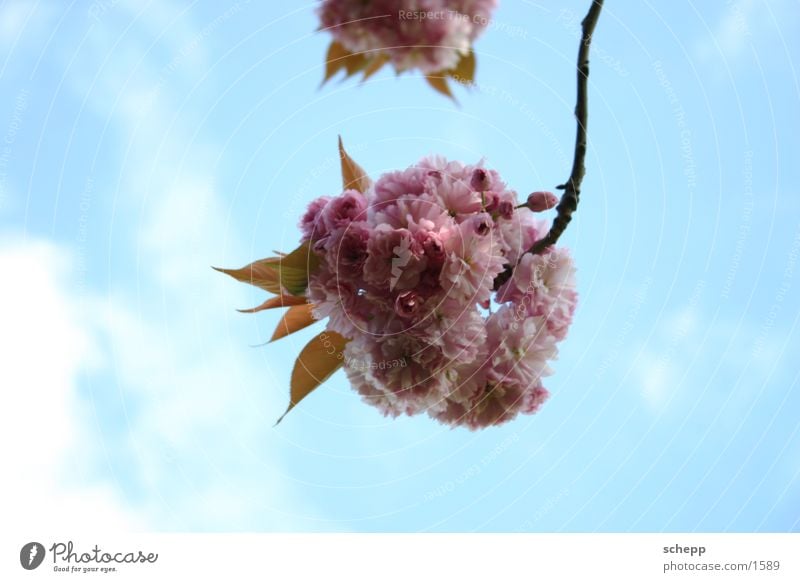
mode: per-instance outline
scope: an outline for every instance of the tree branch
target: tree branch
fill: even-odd
[[[577,121],[577,130],[572,170],[567,182],[556,188],[564,190],[557,208],[557,214],[547,234],[532,245],[526,252],[538,255],[548,247],[556,243],[567,227],[579,203],[581,183],[585,174],[585,159],[587,147],[588,90],[589,56],[592,38],[603,4],[603,0],[592,0],[592,4],[582,23],[582,36],[577,59],[577,101],[574,113]],[[513,273],[513,266],[509,265],[495,280],[494,289],[498,288],[510,278]]]

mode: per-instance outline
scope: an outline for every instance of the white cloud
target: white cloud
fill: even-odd
[[[662,409],[668,396],[667,391],[675,375],[675,366],[670,361],[651,352],[644,352],[637,360],[635,367],[635,376],[638,380],[642,397],[650,409],[657,411]]]
[[[115,262],[125,261],[127,268],[112,268],[107,297],[94,299],[90,322],[109,360],[104,389],[123,398],[128,412],[121,441],[111,453],[131,460],[128,469],[133,488],[141,493],[135,503],[151,528],[177,530],[297,529],[302,524],[276,515],[311,513],[283,480],[277,439],[266,438],[286,400],[285,386],[272,385],[270,369],[255,350],[248,350],[243,336],[227,337],[234,308],[248,304],[246,289],[209,268],[224,263],[225,255],[248,256],[242,240],[228,228],[225,204],[215,187],[213,147],[196,136],[190,121],[175,117],[176,105],[186,95],[186,65],[204,54],[199,49],[177,67],[166,70],[154,60],[139,61],[142,54],[148,54],[149,36],[129,35],[110,53],[117,38],[111,14],[102,16],[104,25],[90,29],[91,57],[71,66],[69,87],[100,119],[109,118],[119,137],[119,151],[126,153],[119,167],[109,170],[118,174],[121,190],[112,194],[131,220],[114,223]],[[196,36],[184,24],[164,31],[163,43],[168,53]],[[163,12],[145,26],[160,31],[166,21]],[[130,12],[132,4],[119,4],[113,7]],[[99,65],[111,53],[111,59],[102,70]]]
[[[281,475],[280,440],[266,438],[286,402],[286,387],[272,385],[270,368],[244,336],[227,337],[237,308],[252,300],[246,288],[211,270],[211,264],[224,264],[224,250],[241,257],[249,255],[240,238],[228,231],[226,205],[214,186],[212,146],[194,136],[195,128],[188,119],[174,117],[193,75],[203,71],[204,46],[186,14],[173,22],[181,7],[161,3],[155,12],[144,10],[134,32],[120,36],[119,22],[135,18],[142,5],[114,2],[95,24],[87,20],[88,47],[81,59],[71,62],[71,53],[56,51],[66,72],[66,86],[87,110],[113,127],[121,164],[97,170],[122,185],[119,192],[95,190],[96,197],[116,198],[122,219],[115,220],[108,286],[79,293],[69,249],[39,240],[0,241],[0,364],[4,386],[0,418],[0,445],[6,466],[0,515],[20,533],[140,530],[191,530],[298,529],[303,520],[284,516],[313,514]],[[15,2],[0,5],[0,45],[27,17],[27,3]],[[95,408],[82,389],[87,378],[113,405]],[[120,482],[111,483],[104,465],[108,461]],[[163,34],[159,50],[149,50],[153,37]],[[98,261],[95,249],[87,249],[85,261]]]
[[[137,311],[131,311],[132,299],[116,296],[104,313],[102,328],[113,358],[116,387],[141,413],[130,415],[124,446],[135,453],[134,482],[148,492],[151,525],[156,529],[237,530],[254,527],[252,508],[253,492],[258,491],[259,501],[289,511],[301,504],[286,488],[285,482],[276,477],[281,461],[268,447],[273,419],[286,401],[283,388],[271,384],[269,369],[253,357],[240,337],[229,342],[225,332],[226,309],[212,291],[214,283],[200,280],[196,272],[183,279],[183,304],[158,318],[159,306],[143,306]],[[292,523],[273,523],[260,526],[271,529],[292,529]],[[179,298],[165,287],[167,304],[175,305]],[[157,512],[157,498],[168,506],[168,512]]]
[[[725,61],[733,62],[749,53],[748,48],[759,43],[765,39],[783,33],[788,35],[788,27],[793,26],[796,19],[796,6],[787,0],[734,0],[724,3],[721,16],[713,28],[711,35],[702,39],[697,45],[697,55],[704,60],[715,60],[721,56]]]
[[[275,418],[286,402],[284,386],[271,385],[270,371],[254,350],[248,350],[243,337],[229,338],[227,332],[233,305],[245,305],[246,288],[224,278],[210,268],[226,232],[218,197],[209,181],[186,179],[159,193],[158,203],[151,206],[141,227],[137,246],[142,260],[138,286],[144,295],[158,297],[158,301],[136,301],[130,294],[117,291],[105,307],[100,306],[99,324],[113,357],[113,372],[122,393],[144,411],[130,420],[127,444],[137,455],[136,477],[153,498],[160,497],[170,508],[161,516],[152,508],[152,527],[170,529],[237,530],[250,528],[293,529],[298,525],[279,520],[257,525],[253,518],[253,500],[289,512],[303,505],[276,475],[280,459],[265,446]]]
[[[3,519],[19,533],[150,530],[191,530],[296,529],[303,524],[284,516],[310,513],[279,476],[280,458],[263,446],[277,413],[285,403],[284,390],[270,385],[270,371],[237,338],[230,342],[225,332],[231,301],[243,302],[242,286],[231,285],[208,267],[207,259],[219,233],[219,212],[207,212],[195,226],[211,234],[204,244],[188,245],[168,235],[170,222],[187,216],[182,210],[191,201],[192,188],[169,194],[146,228],[145,261],[154,267],[143,270],[142,286],[156,286],[164,303],[137,304],[130,295],[116,294],[110,297],[78,294],[76,282],[68,279],[74,263],[69,251],[46,241],[17,240],[0,243],[0,269],[7,274],[0,290],[0,360],[5,389],[0,414],[0,449],[7,467],[1,505]],[[91,402],[79,393],[80,380],[90,374],[105,374],[96,388],[119,396],[132,409],[117,422],[125,424],[121,441],[101,442]],[[145,494],[134,501],[106,481],[90,477],[103,463],[104,448],[114,463],[117,454],[131,460],[129,484]],[[179,264],[179,278],[167,267]]]
[[[8,0],[0,4],[0,48],[8,50],[41,42],[42,37],[49,34],[52,30],[50,26],[55,13],[54,9],[49,3],[37,2],[30,2],[23,0]]]
[[[668,405],[682,387],[681,377],[691,359],[691,346],[696,344],[699,329],[697,308],[690,305],[664,317],[649,342],[641,351],[633,364],[633,375],[642,397],[651,410],[660,411]],[[639,353],[638,345],[634,352]]]
[[[0,8],[0,45],[7,47],[11,46],[22,32],[26,22],[31,14],[36,9],[36,5],[29,2],[25,2],[17,0],[13,0],[3,4]]]
[[[92,464],[98,462],[95,434],[85,428],[93,425],[91,408],[76,396],[79,376],[97,362],[97,347],[83,326],[80,299],[70,292],[68,278],[70,256],[56,246],[42,241],[5,240],[0,245],[0,269],[4,274],[0,292],[0,362],[3,375],[2,404],[0,408],[0,448],[5,467],[0,505],[4,523],[22,531],[38,532],[108,530],[136,530],[144,528],[141,521],[124,507],[113,490],[106,484],[86,478],[85,474]]]
[[[753,17],[758,15],[756,0],[738,0],[740,1],[728,3],[725,11],[716,28],[714,35],[722,53],[729,58],[737,57],[747,46],[751,42],[753,21]]]
[[[730,411],[745,412],[752,406],[754,397],[761,397],[771,384],[788,381],[790,368],[788,356],[792,351],[794,343],[791,328],[771,328],[765,331],[757,319],[735,319],[717,316],[712,320],[704,317],[698,304],[694,304],[665,314],[645,344],[633,341],[628,351],[631,362],[631,384],[651,411],[659,413],[666,409],[679,410],[686,406],[694,406],[698,397],[715,402],[712,407],[715,412],[724,406]],[[737,426],[741,419],[735,414],[724,414],[714,421],[719,425]],[[722,362],[720,366],[708,366],[709,362]]]

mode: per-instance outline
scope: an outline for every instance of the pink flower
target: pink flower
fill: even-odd
[[[325,266],[321,266],[310,279],[306,293],[306,297],[314,306],[314,317],[319,320],[329,318],[327,327],[348,338],[353,338],[362,335],[367,325],[364,306],[365,298],[359,294],[357,285],[343,277],[339,277],[335,272],[330,270]]]
[[[345,371],[356,392],[387,416],[426,414],[446,424],[477,429],[505,423],[518,415],[536,412],[548,395],[541,380],[551,373],[549,363],[557,357],[557,343],[566,336],[577,302],[573,261],[568,251],[556,246],[537,256],[525,252],[548,230],[547,222],[535,220],[530,212],[519,210],[515,191],[509,190],[494,170],[430,156],[404,171],[384,174],[365,195],[350,190],[335,198],[314,201],[301,222],[304,237],[311,239],[322,260],[319,268],[310,275],[307,296],[317,318],[328,318],[327,328],[351,339],[345,350]],[[514,266],[513,276],[495,293],[494,280],[509,264]]]
[[[510,220],[502,220],[498,222],[499,235],[503,242],[503,249],[506,259],[509,264],[515,265],[521,255],[525,253],[533,244],[537,240],[546,234],[549,225],[545,222],[534,218],[532,214],[526,212],[514,211]],[[501,303],[506,299],[500,299]]]
[[[373,400],[385,415],[414,414],[445,407],[444,395],[456,377],[449,369],[440,351],[410,334],[399,334],[376,341],[360,337],[348,343],[345,355],[362,365],[345,366],[348,377],[367,401]]]
[[[462,0],[462,6],[460,12],[464,14],[468,14],[472,16],[473,23],[475,24],[472,40],[481,33],[484,28],[488,26],[491,20],[491,15],[498,5],[498,0]]]
[[[370,207],[373,212],[383,210],[390,205],[395,203],[401,198],[407,196],[418,196],[426,192],[429,187],[426,182],[437,180],[436,176],[432,176],[423,168],[416,168],[412,167],[404,171],[396,171],[383,174],[374,185],[374,191],[370,200]]]
[[[484,192],[488,190],[490,186],[490,179],[486,171],[481,168],[477,168],[473,171],[470,183],[471,188],[478,192]]]
[[[424,252],[409,230],[401,228],[395,229],[385,224],[381,224],[374,228],[368,249],[368,257],[364,266],[364,279],[369,283],[380,289],[397,290],[405,290],[415,287],[419,282],[420,275],[426,266]]]
[[[548,333],[543,321],[526,317],[518,318],[514,310],[508,307],[504,307],[487,319],[486,357],[482,367],[472,373],[464,384],[449,394],[446,408],[431,415],[447,424],[463,425],[475,429],[507,422],[521,413],[531,414],[537,411],[548,395],[541,383],[541,378],[549,373],[547,362],[556,356],[555,338]]]
[[[417,195],[404,195],[399,197],[391,202],[385,201],[379,209],[374,209],[371,218],[375,224],[385,224],[397,228],[403,228],[415,231],[419,229],[434,230],[439,231],[450,226],[454,221],[447,213],[438,199],[431,195],[425,193]]]
[[[477,309],[460,307],[453,300],[445,299],[436,306],[432,308],[434,316],[423,321],[416,333],[441,350],[445,358],[455,365],[469,364],[476,361],[480,355],[485,355],[486,336],[485,321]]]
[[[395,310],[400,317],[407,318],[412,318],[420,312],[424,300],[416,291],[405,291],[398,295],[395,301]]]
[[[339,196],[332,199],[327,203],[322,212],[322,218],[326,228],[329,232],[338,228],[347,227],[352,221],[362,221],[367,218],[366,213],[367,204],[363,194],[355,190],[347,190]]]
[[[423,230],[419,229],[414,234],[414,238],[421,248],[427,260],[427,265],[442,265],[446,255],[442,234],[433,230]]]
[[[493,226],[493,222],[491,216],[484,212],[473,216],[469,219],[468,224],[467,231],[470,231],[480,237],[484,237],[490,234]]]
[[[499,217],[505,220],[509,220],[512,218],[514,211],[514,206],[512,202],[507,200],[503,200],[498,203],[496,212]]]
[[[346,227],[337,229],[330,237],[327,247],[326,256],[333,270],[338,270],[340,275],[348,275],[359,278],[368,256],[368,247],[371,231],[365,222],[352,222]]]
[[[321,219],[321,213],[331,199],[330,197],[322,196],[312,201],[307,208],[299,223],[299,227],[301,231],[301,241],[316,240],[322,238],[328,234],[327,229]]]
[[[476,192],[470,185],[473,168],[465,166],[458,162],[449,162],[439,157],[432,157],[421,160],[420,166],[429,168],[428,172],[436,172],[437,180],[433,189],[429,181],[429,191],[437,200],[440,207],[453,218],[459,222],[471,215],[482,210],[482,196],[480,192]]]
[[[468,413],[462,422],[472,430],[488,427],[500,425],[511,420],[521,413],[526,414],[536,413],[549,394],[539,380],[534,386],[526,388],[514,383],[506,382],[495,383],[488,382],[478,394],[473,398]]]
[[[366,2],[359,0],[324,0],[318,11],[323,28],[329,30],[335,39],[352,53],[368,52],[371,56],[379,52],[387,55],[397,72],[413,69],[418,69],[427,74],[453,68],[470,49],[471,44],[488,25],[491,12],[496,6],[496,0],[373,0]]]
[[[460,225],[458,231],[448,239],[446,245],[447,255],[440,276],[440,282],[448,296],[471,303],[480,303],[490,298],[494,279],[504,268],[505,261],[502,254],[500,238],[490,229],[486,232],[487,214],[476,214]]]
[[[528,385],[541,377],[552,373],[547,362],[557,356],[556,340],[546,328],[546,322],[543,318],[531,317],[516,310],[511,306],[504,306],[487,319],[487,328],[488,360],[491,364],[491,377],[496,381],[510,381]]]

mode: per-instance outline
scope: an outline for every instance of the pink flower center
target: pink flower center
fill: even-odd
[[[395,302],[395,312],[402,317],[412,317],[418,313],[424,300],[414,291],[406,291],[398,295]]]

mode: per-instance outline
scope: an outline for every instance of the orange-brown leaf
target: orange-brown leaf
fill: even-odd
[[[474,82],[474,78],[476,66],[476,60],[474,52],[470,49],[467,55],[462,56],[455,68],[448,71],[447,75],[451,77],[456,81],[462,84],[468,85]]]
[[[355,74],[366,67],[369,61],[367,53],[361,52],[359,53],[348,53],[343,60],[347,75],[349,77]]]
[[[455,102],[455,98],[450,89],[446,78],[440,74],[432,74],[425,77],[428,83],[438,92],[454,100]]]
[[[376,73],[382,66],[388,62],[389,58],[387,54],[383,53],[378,54],[369,60],[367,65],[364,70],[362,81],[366,81],[370,77]]]
[[[276,328],[270,341],[275,341],[317,322],[312,313],[314,305],[310,304],[304,304],[290,307],[283,316],[281,320]]]
[[[322,83],[324,84],[340,70],[345,67],[346,58],[350,53],[342,45],[335,41],[330,44],[326,57],[326,67],[325,76]]]
[[[258,306],[247,309],[239,309],[238,311],[245,313],[256,313],[264,310],[283,307],[288,307],[307,304],[307,298],[290,295],[280,295],[282,296],[271,297]]]
[[[334,332],[326,330],[315,337],[303,348],[295,363],[291,379],[290,402],[288,408],[275,424],[277,424],[302,400],[342,366],[344,362],[343,350],[349,340]]]
[[[241,282],[247,283],[276,294],[281,294],[278,272],[271,265],[269,259],[264,259],[256,261],[239,269],[228,269],[213,267],[216,270],[226,274]]]
[[[343,189],[354,189],[362,193],[366,192],[371,184],[371,180],[363,169],[349,156],[344,148],[341,136],[339,136],[338,144],[341,161],[341,166],[343,185]]]

